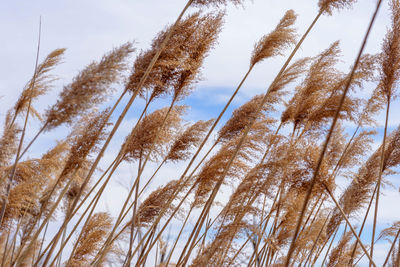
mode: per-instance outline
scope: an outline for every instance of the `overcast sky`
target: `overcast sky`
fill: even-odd
[[[135,41],[135,48],[146,49],[157,32],[168,23],[172,23],[185,4],[186,0],[108,0],[85,1],[81,0],[55,1],[46,0],[26,1],[2,0],[0,4],[0,34],[1,38],[0,63],[0,120],[2,124],[5,112],[14,103],[22,89],[33,73],[38,29],[39,16],[42,16],[42,36],[40,54],[41,60],[54,49],[63,47],[67,48],[63,64],[56,68],[54,72],[60,79],[53,91],[34,104],[40,112],[53,103],[63,84],[68,83],[73,76],[86,65],[92,61],[97,60],[106,52],[127,41]],[[219,39],[219,43],[206,60],[203,70],[203,80],[198,85],[196,91],[186,102],[194,107],[187,119],[207,119],[218,114],[223,105],[247,70],[250,56],[254,43],[263,35],[271,31],[286,11],[291,8],[299,15],[296,24],[299,34],[303,33],[318,12],[317,1],[303,0],[255,0],[246,2],[243,7],[228,6],[224,27]],[[312,56],[327,48],[332,42],[339,40],[342,51],[342,61],[338,64],[342,70],[346,71],[354,60],[376,3],[374,0],[365,0],[357,2],[352,9],[335,12],[331,17],[323,16],[304,43],[297,57]],[[233,105],[237,106],[256,94],[264,92],[270,81],[276,74],[285,58],[282,57],[265,61],[254,69]],[[385,0],[368,41],[366,52],[373,53],[378,52],[389,21],[388,6]],[[400,199],[397,188],[387,188],[386,195],[382,201],[381,227],[385,227],[395,220],[399,220],[399,208],[392,203],[399,203]],[[119,148],[122,139],[129,131],[136,117],[134,111],[127,118],[103,161],[112,160],[113,153]],[[53,142],[58,134],[67,132],[65,128],[45,136],[33,147],[31,155],[39,154]],[[400,110],[398,99],[392,106],[390,121],[391,130],[400,123]],[[106,197],[109,205],[117,205],[121,200],[114,197],[121,188],[116,182]],[[167,166],[162,175],[175,178],[183,166]],[[135,172],[135,166],[123,166],[118,174],[129,178]],[[39,123],[32,122],[28,138],[33,134]],[[384,255],[384,248],[377,250],[376,255]],[[393,176],[393,183],[398,187],[397,176]],[[165,180],[156,183],[162,185]]]

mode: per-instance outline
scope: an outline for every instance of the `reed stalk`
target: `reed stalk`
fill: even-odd
[[[347,82],[338,106],[327,136],[322,148],[318,162],[310,185],[305,199],[303,205],[292,240],[288,253],[286,260],[285,266],[289,267],[291,257],[294,251],[294,246],[302,223],[303,217],[308,205],[308,202],[311,196],[312,191],[317,180],[319,171],[326,151],[330,140],[337,122],[339,115],[348,91],[350,87],[354,74],[358,66],[369,36],[382,2],[382,0],[378,0],[375,10],[371,19],[367,30],[360,48],[349,78]]]

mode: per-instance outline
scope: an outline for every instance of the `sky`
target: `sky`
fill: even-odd
[[[42,34],[40,52],[40,60],[56,48],[67,48],[63,63],[52,72],[60,78],[51,92],[34,103],[35,108],[42,112],[54,102],[63,85],[68,83],[79,71],[92,61],[100,59],[103,54],[115,47],[129,41],[134,41],[138,51],[148,48],[155,35],[168,24],[173,22],[185,4],[185,0],[113,0],[86,0],[52,1],[48,0],[26,1],[17,1],[3,0],[0,4],[0,33],[2,37],[0,55],[0,123],[3,123],[5,113],[17,99],[23,87],[32,75],[35,62],[39,17],[42,21]],[[245,1],[244,7],[227,6],[224,26],[219,38],[218,45],[210,53],[203,66],[202,79],[198,84],[194,93],[182,103],[192,106],[186,118],[189,122],[200,119],[208,119],[217,115],[249,67],[249,61],[254,44],[261,37],[272,30],[286,11],[292,8],[298,15],[296,25],[299,35],[303,33],[318,12],[317,1],[301,0],[274,1],[270,0]],[[375,6],[376,0],[359,1],[350,9],[336,12],[331,16],[323,16],[307,38],[295,58],[314,56],[326,48],[336,40],[340,40],[342,58],[338,65],[341,70],[347,71],[355,58]],[[226,120],[232,110],[256,94],[264,92],[286,58],[284,56],[266,60],[257,66],[251,74],[224,119]],[[380,227],[386,227],[394,221],[399,220],[399,210],[395,203],[400,201],[398,176],[391,176],[390,180],[395,186],[385,188],[381,203]],[[118,205],[124,200],[120,195],[136,171],[136,166],[126,164],[118,170],[117,177],[124,177],[113,183],[106,195],[102,205],[113,213],[113,206]],[[106,167],[119,148],[124,137],[128,134],[138,115],[143,103],[138,101],[123,123],[102,161],[101,167]],[[385,0],[369,38],[365,52],[378,53],[388,25],[390,16]],[[57,138],[68,133],[68,127],[62,127],[57,130],[43,135],[32,148],[28,156],[33,157],[46,151]],[[183,165],[178,164],[166,166],[154,186],[160,185],[182,173]],[[399,99],[392,104],[389,120],[389,131],[395,129],[400,123],[400,110]],[[39,126],[38,121],[31,121],[28,126],[27,141],[34,135]],[[386,248],[382,244],[377,250],[377,262],[381,262]],[[382,125],[380,125],[380,133],[376,138],[374,148],[379,146],[382,136]],[[169,99],[164,99],[150,108],[155,109],[167,103]],[[113,102],[120,92],[118,87],[109,104]],[[152,164],[145,171],[145,175],[150,175]],[[383,122],[384,114],[379,114],[379,121]],[[362,94],[368,94],[371,88],[367,88]]]

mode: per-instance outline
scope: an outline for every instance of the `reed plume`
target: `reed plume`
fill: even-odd
[[[94,62],[90,64],[76,76],[70,84],[64,87],[56,103],[46,111],[45,115],[44,128],[48,131],[64,123],[71,124],[76,117],[86,114],[95,106],[100,104],[107,98],[111,91],[110,86],[116,82],[121,81],[121,75],[127,68],[127,58],[134,50],[131,43],[126,43],[103,56],[99,62]]]
[[[154,55],[158,52],[166,37],[171,34],[171,37],[162,51],[150,73],[148,78],[140,90],[139,94],[143,97],[146,95],[146,91],[150,91],[149,102],[158,97],[165,95],[172,94],[174,99],[188,95],[194,83],[198,81],[199,71],[203,61],[209,51],[214,45],[222,24],[223,13],[210,13],[203,15],[198,11],[173,26],[168,27],[159,33],[152,43],[151,48],[147,51],[140,53],[136,59],[133,67],[133,71],[126,86],[127,90],[134,92],[138,89],[141,79]]]
[[[11,225],[12,221],[24,216],[26,220],[32,217],[38,220],[40,215],[39,212],[42,208],[47,189],[61,172],[69,147],[66,142],[59,142],[51,149],[40,158],[28,160],[18,163],[14,179],[14,184],[10,191],[10,195],[9,204],[6,208],[2,227],[6,225]],[[29,224],[35,225],[32,220]]]
[[[256,113],[257,104],[261,102],[263,95],[256,95],[251,99],[235,110],[234,111],[229,119],[222,128],[218,131],[218,135],[217,139],[218,141],[227,142],[233,139],[239,135],[242,131],[244,129],[249,125],[249,119],[254,119],[252,120],[258,119],[259,121],[266,120],[266,115],[264,112],[272,111],[273,109],[272,103],[267,103],[263,108],[263,112],[261,116],[257,118],[257,111]]]
[[[379,236],[378,239],[390,239],[395,237],[400,228],[400,221],[395,221],[391,226],[386,228],[381,231]]]
[[[308,114],[314,113],[314,109],[320,106],[328,91],[337,80],[339,75],[337,70],[334,67],[338,60],[338,56],[340,52],[339,46],[339,42],[334,42],[330,47],[317,56],[312,64],[306,77],[302,84],[297,88],[295,94],[286,106],[286,110],[282,113],[281,118],[282,123],[292,122],[294,126],[294,129],[308,121]]]
[[[298,60],[288,67],[274,85],[268,98],[265,102],[261,110],[261,114],[257,114],[257,106],[262,102],[263,95],[257,95],[252,98],[234,111],[229,119],[225,124],[218,132],[217,142],[221,141],[226,142],[236,137],[254,120],[256,121],[267,120],[267,114],[269,115],[276,110],[274,106],[282,101],[282,97],[287,93],[283,89],[297,79],[303,74],[310,59],[308,58],[303,58]]]
[[[384,95],[388,101],[395,96],[396,91],[398,82],[400,78],[400,2],[396,0],[392,0],[390,3],[391,15],[391,26],[386,35],[382,45],[382,53],[380,56],[380,83],[378,89],[382,95]]]
[[[90,153],[96,150],[96,146],[105,138],[105,133],[106,127],[109,125],[108,120],[108,116],[110,111],[111,110],[107,109],[97,114],[90,114],[89,116],[85,116],[81,122],[77,124],[70,137],[70,145],[71,147],[68,158],[66,162],[62,172],[60,176],[60,182],[61,182],[74,172],[80,169],[84,164],[87,158]]]
[[[132,132],[126,137],[125,143],[124,160],[131,161],[135,161],[142,157],[142,155],[153,152],[152,156],[154,159],[166,153],[167,146],[179,130],[181,125],[182,116],[186,108],[185,106],[177,106],[173,108],[165,122],[165,126],[161,128],[163,122],[168,111],[168,107],[157,110],[147,116],[140,122],[138,126],[133,128]],[[153,151],[149,150],[154,146]]]
[[[193,260],[191,266],[214,266],[212,265],[224,266],[223,262],[229,258],[227,257],[221,258],[223,255],[225,250],[229,250],[231,248],[226,245],[230,245],[233,238],[241,234],[239,233],[244,231],[244,229],[248,229],[249,227],[248,223],[239,219],[238,219],[224,226],[222,230],[218,232],[218,234],[212,242]]]
[[[193,4],[191,5],[202,7],[213,6],[226,5],[230,2],[235,5],[240,5],[245,1],[243,0],[194,0],[190,2]]]
[[[352,235],[352,234],[349,230],[348,232],[345,232],[339,242],[336,246],[332,251],[329,257],[329,260],[327,264],[328,267],[341,266],[343,266],[347,264],[350,258],[350,254],[349,253],[348,255],[349,249],[351,253],[349,241],[350,242]]]
[[[370,198],[373,190],[373,186],[378,178],[379,174],[379,160],[381,147],[374,152],[354,176],[353,180],[349,186],[345,189],[340,198],[340,204],[347,215],[353,214],[361,208]],[[383,171],[384,174],[388,172],[390,168],[396,167],[400,162],[400,126],[388,137],[388,141],[386,145],[384,158]],[[332,234],[342,222],[343,218],[340,212],[336,208],[328,224],[328,235]]]
[[[230,99],[219,116],[211,129],[215,129],[214,128],[216,124],[224,113],[227,108],[243,84],[249,74],[254,66],[255,65],[252,65],[242,80]],[[292,72],[288,73],[282,81],[288,81],[288,84],[291,80],[292,75],[296,76],[296,69],[299,69],[294,67],[291,71]],[[201,144],[199,149],[201,149],[211,132],[210,131],[206,138]],[[184,176],[190,167],[194,159],[195,158],[193,158],[190,163],[188,167],[187,167],[183,176]],[[275,89],[279,89],[283,88],[280,86],[276,87],[271,85],[271,89],[275,87]],[[284,67],[281,72],[279,76],[279,78],[284,73],[285,69]],[[287,84],[287,83],[283,82],[281,85],[283,86]],[[196,157],[198,154],[199,150],[197,151],[195,155]],[[239,141],[240,144],[244,141]],[[279,50],[279,47],[275,48]],[[276,79],[277,82],[280,79]],[[162,228],[165,229],[165,226]]]
[[[317,229],[323,228],[326,214],[324,211],[322,211],[314,216],[318,216],[313,219],[311,223],[306,225],[302,230],[296,242],[295,253],[295,257],[297,262],[303,263],[314,245],[322,245],[325,236],[320,237],[317,241],[318,233]]]
[[[7,114],[0,142],[0,196],[4,201],[0,231],[0,265],[75,266],[130,265],[133,258],[135,267],[151,264],[150,256],[156,243],[161,243],[161,260],[154,263],[166,267],[178,255],[176,266],[229,266],[234,265],[263,266],[316,265],[321,254],[326,254],[327,266],[346,266],[359,258],[358,242],[374,267],[373,245],[369,253],[355,232],[347,217],[353,218],[370,199],[376,182],[377,208],[381,178],[395,173],[400,161],[400,127],[394,130],[376,151],[367,159],[377,124],[376,117],[385,105],[388,115],[390,104],[396,99],[400,65],[400,0],[391,0],[392,24],[385,37],[380,55],[362,54],[369,34],[382,1],[379,0],[356,60],[349,72],[339,70],[340,50],[338,41],[316,56],[301,59],[289,65],[294,56],[320,17],[352,6],[356,0],[318,0],[319,12],[286,61],[264,95],[256,95],[234,111],[225,124],[218,129],[218,123],[255,66],[271,57],[284,55],[284,51],[296,43],[294,24],[297,17],[293,10],[287,11],[276,27],[254,45],[247,72],[216,120],[199,121],[189,126],[182,120],[187,106],[175,106],[192,92],[201,78],[201,68],[204,60],[216,43],[226,13],[217,9],[228,4],[241,5],[244,0],[189,0],[175,23],[158,33],[148,49],[139,53],[126,80],[124,75],[128,67],[127,57],[134,51],[131,43],[120,46],[85,68],[67,85],[63,87],[57,102],[45,112],[40,131],[24,151],[20,153],[30,112],[40,119],[41,115],[30,104],[50,89],[55,79],[50,73],[61,60],[65,49],[54,50],[38,65],[34,76],[24,88],[17,102]],[[138,163],[138,173],[114,223],[108,213],[97,213],[106,188],[122,161]],[[146,99],[145,107],[112,163],[92,188],[88,186],[107,147],[137,96]],[[22,158],[37,136],[62,125],[74,126],[71,134],[59,142],[48,152],[38,157]],[[180,178],[165,183],[141,201],[141,194],[165,162],[185,163],[185,170]],[[383,230],[379,238],[392,243],[384,265],[398,266],[400,260],[399,225],[398,221],[392,226]],[[183,213],[185,221],[170,251],[161,240],[168,225]],[[124,83],[122,95],[111,109],[96,113],[118,82]],[[105,133],[112,114],[127,93],[131,95],[110,134]],[[143,186],[141,177],[147,162],[162,160],[147,184]],[[148,109],[158,98],[171,97],[171,105],[148,114]],[[217,136],[205,156],[197,163],[197,157],[212,134]],[[334,190],[342,185],[342,178],[352,178],[337,203]],[[80,233],[69,256],[64,255],[77,228]],[[53,221],[61,215],[65,216],[60,229],[53,236]],[[214,203],[221,204],[219,197],[220,190],[231,194],[220,210]],[[27,115],[19,144],[19,116],[26,111]],[[189,235],[179,256],[180,239],[188,230]],[[376,86],[367,100],[361,89]],[[190,221],[199,207],[201,212],[193,228]],[[347,121],[356,127],[353,135],[348,137]],[[190,6],[211,11],[195,11],[184,17]],[[351,231],[346,233],[340,226],[344,218]],[[287,97],[289,87],[295,89],[291,98]],[[107,135],[107,139],[99,152],[98,147]],[[278,115],[282,102],[284,106],[283,114]],[[336,232],[343,238],[336,243]],[[327,201],[328,193],[335,205]],[[351,244],[352,234],[358,241]],[[288,133],[287,128],[293,126],[293,132]],[[116,242],[121,242],[121,247],[115,248]],[[219,210],[219,214],[213,219],[214,212]],[[385,139],[387,130],[387,115],[385,126]],[[278,121],[278,129],[271,130]],[[190,209],[186,214],[186,204]]]
[[[333,15],[332,14],[335,9],[342,9],[351,7],[357,0],[319,0],[318,5],[321,11],[325,12],[329,15]]]
[[[102,243],[107,235],[112,226],[112,220],[109,214],[102,212],[94,214],[90,219],[88,223],[84,229],[82,230],[83,232],[82,236],[79,240],[77,247],[67,264],[67,266],[87,266],[91,263],[92,258],[97,252],[100,248]]]
[[[80,171],[82,171],[82,167],[86,165],[87,156],[95,149],[97,144],[101,141],[104,136],[104,131],[107,124],[109,110],[106,110],[89,119],[85,124],[80,124],[73,132],[71,139],[71,149],[62,170],[60,174],[56,179],[54,183],[49,186],[47,195],[42,201],[41,214],[46,211],[51,197],[56,188],[61,186],[63,182],[67,181],[65,185],[62,185],[62,189],[56,199],[52,204],[43,220],[34,234],[32,234],[32,240],[36,240],[43,229],[52,216],[66,194],[71,192],[74,188],[71,189],[70,186],[76,183],[80,184],[80,181],[75,180]],[[26,246],[17,262],[18,263],[25,258],[27,253],[32,248],[32,242]],[[67,217],[68,217],[73,208],[71,206],[67,208]],[[77,193],[72,194],[74,201],[76,197],[80,197],[81,196]],[[80,185],[78,191],[76,187],[77,192],[83,191]],[[30,231],[34,231],[32,227]],[[83,117],[87,119],[90,117]]]
[[[10,164],[13,157],[17,151],[18,141],[18,134],[20,130],[17,124],[11,124],[12,119],[9,111],[4,122],[4,127],[3,134],[0,140],[0,174],[3,179],[3,174],[4,168]],[[6,181],[0,181],[0,184],[4,183]]]
[[[29,98],[32,101],[41,96],[47,93],[52,86],[52,84],[56,79],[54,76],[49,74],[61,61],[65,51],[64,47],[60,49],[57,49],[51,52],[37,68],[35,77],[30,80],[23,90],[13,108],[14,118],[24,110],[27,109],[29,102]],[[33,115],[40,119],[42,118],[39,113],[31,106],[30,111]]]
[[[309,121],[311,121],[315,124],[321,124],[329,118],[333,118],[335,115],[335,108],[339,104],[341,95],[347,84],[349,83],[349,89],[353,91],[363,87],[366,82],[374,81],[374,71],[376,70],[375,57],[367,54],[362,57],[358,66],[352,76],[350,83],[349,82],[351,71],[347,74],[343,74],[339,77],[337,82],[330,88],[328,88],[327,96],[321,101],[321,105],[309,116]],[[362,100],[353,96],[348,96],[342,105],[342,108],[338,118],[341,120],[347,120],[356,122],[359,118],[359,114],[358,110]],[[368,110],[369,115],[373,115],[373,110]],[[368,108],[373,108],[372,106]]]
[[[205,203],[218,180],[223,172],[225,167],[238,143],[240,138],[238,136],[223,145],[219,151],[205,163],[203,167],[196,176],[195,183],[197,185],[197,189],[195,193],[195,198],[193,206],[198,207]],[[253,161],[262,150],[262,146],[265,144],[265,132],[269,132],[270,121],[267,120],[257,123],[245,141],[242,147],[234,161],[227,175],[231,179],[238,179],[250,169],[249,163]]]
[[[371,150],[371,145],[373,141],[373,136],[376,135],[376,131],[370,130],[364,130],[357,135],[352,141],[348,147],[347,150],[343,151],[345,153],[341,157],[340,161],[338,163],[337,169],[341,169],[352,168],[355,166],[359,166],[364,160],[365,155]]]
[[[148,226],[152,224],[157,217],[168,202],[168,201],[173,194],[175,189],[180,185],[181,181],[176,180],[172,180],[172,181],[156,190],[151,193],[143,202],[139,207],[137,212],[137,216],[135,218],[135,226]],[[171,210],[175,207],[171,206],[166,209]]]
[[[190,150],[195,147],[199,145],[205,133],[210,127],[214,120],[204,121],[200,120],[187,128],[174,142],[170,148],[168,153],[164,160],[169,161],[178,161],[185,160],[189,159],[190,155],[191,155]]]
[[[255,44],[252,54],[250,62],[251,66],[256,64],[267,58],[274,57],[274,56],[283,55],[283,51],[296,43],[295,29],[291,28],[295,22],[297,16],[293,10],[288,10],[285,14],[276,27],[271,33],[264,36]]]

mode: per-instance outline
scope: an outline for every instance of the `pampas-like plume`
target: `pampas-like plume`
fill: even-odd
[[[69,267],[87,266],[91,263],[92,258],[97,252],[100,248],[102,243],[107,235],[112,226],[112,220],[109,214],[103,212],[94,214],[90,219],[88,223],[84,229],[82,230],[83,232],[82,236],[79,240],[77,247],[75,251],[67,265]]]
[[[293,190],[288,192],[285,196],[285,201],[281,209],[285,212],[284,213],[280,222],[278,225],[279,230],[276,234],[275,241],[276,239],[276,248],[281,248],[286,245],[289,241],[290,237],[292,236],[296,226],[296,219],[301,209],[301,202],[304,198],[305,194],[304,189],[303,191],[297,190]]]
[[[110,111],[111,110],[107,109],[95,115],[92,114],[83,118],[83,120],[88,121],[85,123],[78,123],[76,127],[73,131],[71,138],[71,147],[69,155],[62,172],[60,176],[60,180],[61,182],[74,172],[82,167],[86,160],[88,156],[105,137],[105,129],[108,124],[108,116]]]
[[[390,3],[392,12],[391,17],[392,22],[391,27],[387,33],[383,42],[382,49],[383,51],[380,58],[381,59],[380,76],[380,86],[377,88],[380,90],[381,94],[385,96],[388,102],[394,96],[397,83],[400,79],[400,2],[396,0],[392,0]]]
[[[87,114],[89,110],[103,102],[107,97],[110,92],[110,84],[121,80],[121,73],[127,69],[127,64],[126,59],[134,50],[131,43],[126,43],[107,54],[98,62],[91,63],[74,78],[72,83],[64,87],[57,102],[45,112],[45,130],[50,130],[64,123],[72,123],[74,118]]]
[[[197,184],[197,188],[193,205],[194,207],[198,207],[202,205],[207,201],[210,192],[211,192],[223,173],[226,165],[229,161],[233,152],[236,148],[237,145],[240,140],[240,136],[237,137],[224,144],[218,152],[204,164],[203,168],[197,176],[195,183]],[[249,169],[249,162],[254,161],[257,156],[257,153],[261,152],[263,144],[265,146],[265,137],[267,132],[269,131],[268,127],[271,121],[267,120],[256,123],[252,129],[252,133],[248,135],[231,166],[226,176],[232,178],[237,178],[246,173]]]
[[[250,120],[258,119],[256,112],[257,106],[261,101],[264,95],[256,95],[251,99],[247,102],[235,110],[232,114],[230,118],[225,124],[218,132],[218,141],[226,142],[233,139],[239,135],[244,128],[249,125]],[[264,106],[263,111],[265,112],[269,111],[273,109],[272,103],[268,103]],[[267,118],[263,112],[259,119],[261,120]]]
[[[329,257],[329,260],[327,266],[329,267],[340,266],[346,266],[350,258],[350,254],[348,254],[350,248],[350,244],[349,243],[351,239],[352,235],[351,231],[347,231],[349,232],[344,233],[341,239],[337,245],[332,251]]]
[[[325,237],[320,238],[322,239],[317,239],[319,233],[317,229],[321,229],[324,225],[325,219],[327,214],[322,211],[318,216],[318,217],[313,219],[312,223],[308,224],[302,231],[299,235],[298,239],[296,241],[296,248],[295,252],[296,258],[296,262],[305,262],[308,253],[314,245],[315,241],[319,246],[323,242]]]
[[[18,141],[18,134],[20,131],[17,125],[15,124],[11,124],[11,116],[10,112],[8,112],[5,119],[4,126],[3,135],[0,140],[0,177],[3,178],[3,168],[10,164],[10,161],[17,151]],[[5,181],[0,180],[0,184],[1,184]]]
[[[323,100],[321,100],[321,105],[314,110],[312,114],[309,115],[309,121],[310,121],[317,125],[329,118],[335,117],[335,109],[338,105],[343,91],[350,78],[350,73],[338,79],[338,80],[329,90]],[[362,57],[358,66],[358,67],[354,73],[349,88],[354,91],[357,88],[362,88],[364,82],[372,81],[374,78],[374,71],[376,68],[375,63],[376,57],[367,54]],[[359,120],[358,113],[358,108],[360,105],[360,100],[354,97],[349,96],[345,100],[342,106],[341,112],[338,117],[343,120],[344,119],[356,121]],[[369,115],[373,115],[372,110],[368,110]]]
[[[268,197],[273,197],[273,193],[278,182],[284,180],[284,171],[282,167],[286,169],[290,169],[292,165],[298,165],[299,156],[297,155],[296,150],[289,150],[289,145],[285,141],[275,146],[273,150],[270,153],[270,159],[264,163],[261,162],[255,166],[247,173],[245,177],[237,187],[235,191],[231,196],[221,213],[225,219],[229,219],[235,216],[239,213],[243,212],[242,206],[246,203],[254,202],[262,193]],[[247,213],[251,211],[248,209]]]
[[[66,49],[62,48],[63,49],[57,49],[51,52],[45,59],[42,63],[38,65],[35,78],[30,80],[27,85],[24,89],[14,106],[14,117],[18,115],[22,110],[27,109],[29,101],[29,98],[32,98],[32,101],[40,96],[45,94],[51,87],[51,83],[56,80],[53,76],[48,74],[55,66],[59,64]],[[31,105],[30,112],[34,115],[40,119],[40,115]]]
[[[226,142],[236,137],[249,125],[251,121],[257,119],[258,121],[262,120],[266,120],[266,113],[275,111],[274,105],[280,102],[282,97],[285,93],[282,89],[295,80],[301,75],[303,74],[309,61],[309,58],[304,58],[297,61],[287,68],[278,81],[275,83],[267,100],[263,107],[261,115],[257,116],[257,107],[262,100],[263,95],[257,95],[241,106],[234,111],[229,119],[219,131],[217,140],[219,141]]]
[[[391,241],[392,238],[396,236],[397,232],[400,230],[400,221],[398,221],[394,223],[389,227],[382,230],[378,238],[379,239],[383,239],[381,238],[387,239]]]
[[[241,230],[249,228],[249,225],[245,222],[238,219],[224,226],[222,231],[220,231],[214,240],[204,250],[204,251],[195,258],[190,266],[193,267],[200,266],[225,266],[221,264],[219,265],[218,264],[220,260],[224,263],[225,258],[221,259],[219,258],[223,256],[220,254],[229,249],[229,248],[225,246],[230,245],[232,240]]]
[[[339,42],[334,42],[329,48],[321,53],[315,60],[311,66],[306,78],[301,85],[297,88],[297,92],[295,94],[286,106],[287,106],[286,110],[282,113],[281,119],[282,123],[293,122],[295,128],[301,123],[307,121],[308,115],[313,113],[313,110],[321,105],[321,100],[325,98],[328,91],[337,80],[339,75],[337,70],[333,66],[338,62],[338,54],[340,53]]]
[[[270,33],[261,38],[255,45],[250,62],[251,67],[252,66],[258,63],[267,58],[279,55],[283,55],[283,50],[291,46],[292,45],[296,44],[295,29],[291,28],[295,22],[297,16],[293,10],[288,10],[284,16],[274,30]]]
[[[2,226],[9,225],[13,219],[16,219],[23,215],[26,216],[30,215],[35,217],[39,215],[39,211],[43,205],[43,201],[46,195],[47,188],[51,186],[53,181],[60,173],[69,147],[66,142],[59,142],[56,146],[43,155],[41,158],[24,161],[18,164],[15,175],[14,184],[10,191],[10,195],[9,204],[6,208]]]
[[[357,1],[358,0],[319,0],[318,5],[319,6],[321,11],[324,12],[329,13],[327,14],[332,15],[333,10],[336,9],[342,9],[351,7],[353,3]]]
[[[235,5],[240,5],[245,1],[243,0],[193,0],[192,3],[192,5],[197,6],[212,6],[210,5],[216,6],[223,5],[227,5],[229,2],[234,4]]]
[[[185,106],[176,106],[171,110],[170,114],[165,122],[165,124],[157,138],[157,135],[167,113],[168,107],[157,110],[147,116],[141,121],[137,127],[134,127],[132,131],[125,141],[124,160],[131,161],[137,160],[145,153],[149,153],[149,150],[154,146],[152,157],[154,158],[165,153],[166,147],[165,147],[173,138],[173,137],[179,129],[181,124],[182,116],[186,108]]]
[[[374,185],[379,175],[379,162],[381,147],[376,150],[359,170],[352,182],[344,191],[340,198],[340,203],[346,214],[352,214],[361,208],[369,199],[372,193]],[[384,159],[383,169],[384,173],[388,171],[389,168],[392,168],[400,164],[400,126],[388,137],[388,141],[386,145]],[[334,213],[328,224],[327,230],[329,235],[333,233],[342,222],[343,218],[339,210],[335,209]]]
[[[53,204],[50,208],[44,219],[32,237],[34,239],[38,238],[41,231],[54,213],[64,196],[64,195],[68,193],[69,186],[75,182],[80,182],[73,179],[82,171],[82,167],[87,164],[87,155],[95,149],[97,144],[101,141],[104,136],[104,131],[107,124],[109,110],[107,109],[90,119],[84,124],[79,124],[77,128],[75,129],[71,138],[71,149],[63,169],[61,173],[56,180],[53,185],[49,186],[48,192],[42,202],[41,212],[43,212],[48,206],[50,198],[57,187],[64,181],[68,179],[68,183],[63,186],[62,190]],[[25,257],[26,252],[31,248],[32,244],[30,242],[27,246],[18,262]],[[83,190],[79,187],[79,193],[75,193],[74,198]]]
[[[173,94],[174,98],[181,97],[188,94],[193,83],[197,81],[200,68],[205,57],[210,49],[215,43],[222,24],[223,13],[201,15],[199,11],[189,16],[174,26],[161,31],[153,41],[151,48],[147,51],[140,54],[137,58],[134,65],[133,71],[126,86],[127,89],[132,92],[136,91],[141,79],[154,55],[158,52],[167,35],[169,35],[171,30],[173,31],[171,36],[164,50],[162,51],[150,73],[148,78],[141,89],[140,94],[143,98],[145,95],[145,89],[150,90],[150,96],[149,101],[166,94]]]
[[[371,150],[371,145],[373,141],[373,136],[377,133],[374,131],[364,130],[354,138],[350,144],[347,149],[341,157],[340,161],[338,163],[337,169],[351,168],[358,165],[362,163],[364,158],[365,154]]]
[[[209,128],[213,122],[213,120],[203,121],[200,120],[186,129],[175,141],[171,147],[165,159],[167,161],[174,161],[187,160],[190,156],[190,149],[197,146],[201,142],[203,137],[205,133]]]
[[[138,209],[137,214],[135,218],[135,225],[140,226],[151,225],[158,216],[163,208],[164,209],[169,200],[174,194],[175,189],[179,186],[181,182],[177,180],[173,180],[164,186],[152,192],[143,202]],[[167,208],[167,210],[172,210],[173,206]]]

